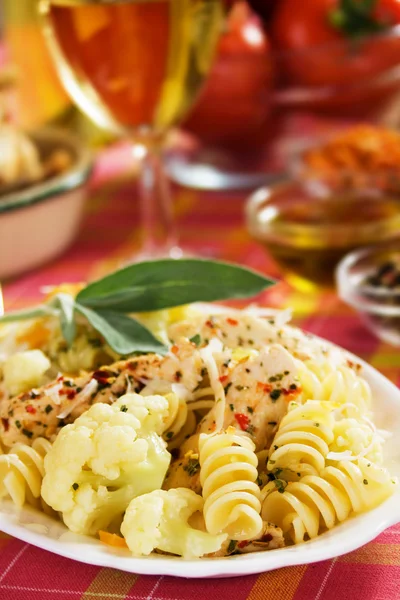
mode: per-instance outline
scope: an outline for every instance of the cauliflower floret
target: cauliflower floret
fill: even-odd
[[[114,405],[95,404],[72,424],[62,428],[45,459],[45,474],[42,486],[42,497],[55,510],[61,512],[65,523],[71,531],[78,533],[96,534],[99,529],[105,529],[115,520],[121,517],[131,499],[161,487],[170,461],[170,455],[166,448],[166,444],[158,434],[142,428],[142,423],[135,414],[138,408],[136,398],[119,399]]]
[[[41,384],[45,372],[50,368],[51,364],[48,358],[39,350],[31,350],[27,351],[15,353],[6,360],[3,366],[4,383],[9,395],[14,396],[27,391]]]
[[[121,531],[131,552],[137,556],[148,555],[155,549],[189,558],[197,558],[210,553],[218,551],[227,538],[227,534],[214,535],[195,529],[189,525],[188,521],[193,514],[203,509],[204,502],[201,496],[186,488],[178,488],[165,491],[160,489],[138,497],[131,501],[126,511],[121,527]]]
[[[132,392],[121,397],[117,402],[119,406],[129,405],[129,412],[137,417],[140,422],[141,431],[153,431],[160,435],[164,432],[169,418],[170,406],[168,399],[160,395],[153,395],[143,396]]]

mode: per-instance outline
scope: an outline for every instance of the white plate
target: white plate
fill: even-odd
[[[312,563],[332,558],[349,552],[367,543],[388,527],[400,521],[400,488],[393,496],[376,509],[349,519],[328,532],[312,540],[299,545],[267,552],[213,559],[184,560],[180,558],[156,555],[144,558],[134,558],[125,550],[115,550],[104,545],[94,538],[72,534],[60,523],[28,507],[18,509],[9,501],[0,501],[0,529],[19,539],[59,555],[92,565],[105,566],[139,574],[160,575],[170,575],[190,578],[201,577],[229,577],[253,574],[293,565]],[[364,368],[363,374],[371,386],[374,400],[375,422],[379,428],[384,428],[394,434],[385,445],[385,464],[393,475],[400,476],[400,390],[382,375],[366,363],[353,356]]]

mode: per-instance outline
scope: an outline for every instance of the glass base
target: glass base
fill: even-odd
[[[283,169],[268,163],[262,156],[246,153],[238,153],[227,150],[211,149],[199,147],[190,149],[177,147],[167,154],[165,164],[166,171],[171,180],[183,186],[206,191],[241,190],[250,190],[265,185],[269,185],[281,181],[285,176]]]
[[[173,259],[178,260],[182,258],[187,258],[191,255],[185,252],[178,246],[173,246],[172,248],[166,249],[157,248],[152,250],[150,249],[144,249],[140,250],[129,258],[123,261],[123,266],[127,266],[134,263],[163,259],[169,258]]]

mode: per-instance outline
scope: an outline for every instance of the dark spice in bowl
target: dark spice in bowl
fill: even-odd
[[[400,238],[390,243],[365,249],[352,253],[345,257],[338,267],[337,274],[338,291],[342,299],[359,311],[360,315],[369,328],[379,337],[385,341],[400,347]]]

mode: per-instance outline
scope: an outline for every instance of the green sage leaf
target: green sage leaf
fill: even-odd
[[[63,335],[69,346],[71,346],[75,338],[76,334],[75,311],[75,302],[73,297],[64,293],[60,293],[55,296],[53,300],[57,302],[59,306],[60,312],[60,324]]]
[[[0,317],[0,323],[8,323],[10,322],[27,320],[45,316],[56,316],[60,313],[58,310],[48,305],[44,304],[35,307],[7,313]]]
[[[249,297],[254,296],[275,283],[273,280],[251,270],[237,265],[201,259],[159,260],[133,264],[89,285],[79,292],[76,300],[80,304],[98,310],[109,310],[122,313],[154,311],[199,301],[209,301]]]
[[[145,353],[149,353],[153,352],[163,354],[167,353],[167,348],[158,340],[154,337],[150,331],[133,318],[117,313],[110,311],[94,311],[86,307],[76,303],[75,307],[76,311],[80,312],[90,323],[105,339],[111,348],[119,354],[126,355],[136,352]]]

